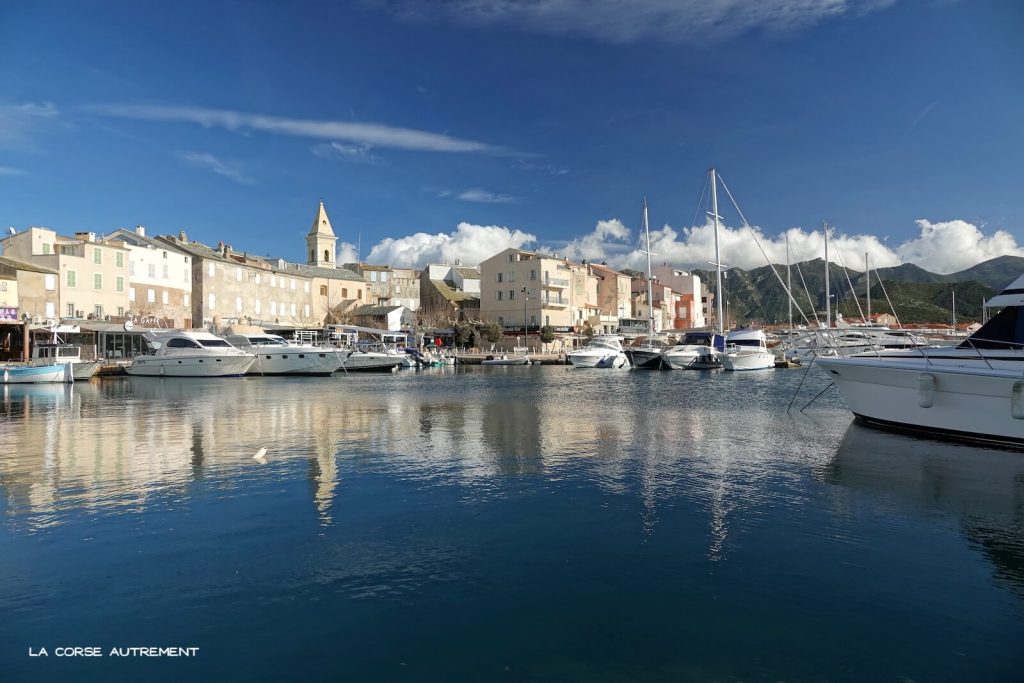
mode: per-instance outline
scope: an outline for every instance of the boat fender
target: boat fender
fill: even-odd
[[[918,402],[920,407],[924,408],[928,408],[932,407],[934,403],[935,383],[935,378],[933,374],[929,373],[922,373],[918,379]]]
[[[1018,380],[1013,383],[1011,393],[1011,414],[1014,419],[1024,419],[1024,380]]]

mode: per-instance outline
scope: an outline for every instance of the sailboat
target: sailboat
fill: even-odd
[[[655,320],[653,304],[653,294],[651,257],[647,202],[644,197],[642,217],[643,228],[646,236],[646,250],[648,271],[647,276],[647,301],[649,313],[647,337],[642,345],[624,348],[624,352],[633,368],[640,369],[663,369],[665,365],[662,353],[666,348],[664,344],[659,344],[655,337]]]

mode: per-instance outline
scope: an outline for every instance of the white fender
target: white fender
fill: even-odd
[[[928,408],[932,407],[934,403],[935,383],[935,376],[930,373],[921,373],[918,378],[918,402],[920,407],[924,408]]]

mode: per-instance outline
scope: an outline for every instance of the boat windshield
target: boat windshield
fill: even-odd
[[[684,345],[698,345],[711,346],[711,333],[687,333],[679,344]]]
[[[965,341],[956,348],[967,349],[1018,349],[1024,347],[1024,316],[1021,312],[1022,308],[1018,306],[1012,306],[1002,310]]]
[[[207,348],[229,348],[232,346],[227,341],[220,339],[203,339],[199,340],[201,345]]]

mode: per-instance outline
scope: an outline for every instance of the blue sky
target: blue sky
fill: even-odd
[[[774,262],[784,262],[786,233],[798,260],[822,254],[821,221],[833,224],[833,251],[858,268],[869,250],[874,266],[909,261],[945,273],[1006,253],[1024,255],[1024,197],[1019,164],[1024,155],[1024,6],[1014,2],[927,0],[636,0],[628,2],[569,0],[355,0],[351,2],[14,2],[0,4],[0,220],[19,229],[42,224],[66,234],[145,224],[152,235],[186,231],[195,239],[300,261],[318,199],[323,198],[346,254],[398,266],[459,258],[470,263],[511,245],[636,267],[642,197],[648,197],[655,260],[704,265],[713,255],[700,201],[709,166],[716,165]],[[764,265],[764,258],[722,193],[724,263],[746,267]]]

